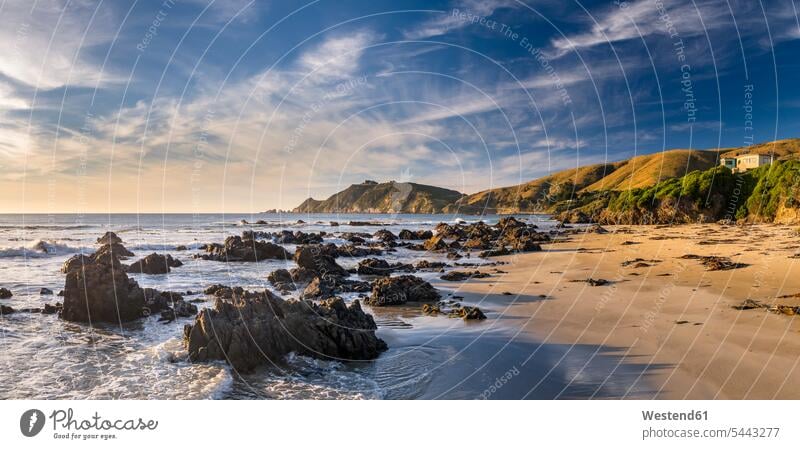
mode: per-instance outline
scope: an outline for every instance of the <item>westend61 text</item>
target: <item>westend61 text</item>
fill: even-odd
[[[646,411],[642,411],[643,420],[648,421],[656,420],[657,421],[708,421],[708,412],[699,410],[691,410],[684,412],[674,412],[670,411],[666,412]]]

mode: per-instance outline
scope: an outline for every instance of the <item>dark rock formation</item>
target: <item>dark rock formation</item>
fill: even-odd
[[[244,231],[242,237],[236,236],[227,237],[223,245],[217,244],[205,245],[206,254],[200,255],[197,257],[207,260],[212,260],[224,262],[255,262],[271,259],[288,260],[291,256],[283,247],[270,242],[255,240],[252,231]]]
[[[67,270],[64,291],[64,302],[60,315],[64,320],[83,322],[124,322],[134,320],[142,316],[145,303],[144,292],[133,279],[128,278],[120,259],[125,252],[120,239],[113,232],[108,232],[97,241],[103,245],[91,256],[74,256],[61,267]]]
[[[301,297],[305,299],[313,299],[328,298],[346,292],[360,292],[362,293],[371,291],[371,284],[363,281],[353,280],[335,276],[325,276],[321,277],[316,277],[307,285],[302,294]]]
[[[172,257],[171,255],[162,255],[155,253],[153,253],[135,262],[128,267],[128,272],[133,273],[156,274],[165,274],[169,272],[171,267],[179,267],[183,265],[181,261]]]
[[[363,275],[370,275],[387,276],[393,272],[398,271],[413,271],[413,267],[411,265],[400,263],[395,263],[391,264],[385,260],[374,258],[368,258],[360,261],[357,268],[357,273]]]
[[[0,288],[0,299],[7,299],[12,297],[14,295],[13,294],[9,289],[5,288]]]
[[[423,230],[413,231],[402,229],[398,235],[399,238],[403,240],[425,240],[430,239],[433,235],[432,231],[428,230]]]
[[[398,238],[392,232],[386,229],[382,229],[377,231],[373,235],[373,237],[380,241],[385,242],[393,242]]]
[[[39,294],[42,295],[53,295],[53,291],[52,290],[48,288],[42,287],[40,290]]]
[[[371,295],[366,301],[367,305],[377,306],[399,305],[408,302],[434,302],[439,300],[440,296],[436,289],[429,283],[418,277],[411,275],[403,275],[396,277],[390,277],[378,279],[374,282]]]
[[[225,360],[238,371],[249,371],[261,364],[278,362],[290,352],[314,357],[343,360],[367,360],[374,359],[387,348],[385,342],[375,336],[376,325],[371,316],[363,312],[357,300],[348,307],[341,298],[331,298],[318,305],[305,301],[286,301],[266,291],[259,293],[244,292],[229,300],[217,299],[213,309],[203,309],[196,318],[194,325],[186,325],[184,329],[184,341],[191,361]]]
[[[458,271],[452,271],[441,276],[440,279],[447,281],[465,281],[465,280],[490,277],[491,275],[488,273],[483,273],[477,270],[472,272]]]
[[[304,268],[320,276],[340,276],[347,277],[349,274],[345,269],[337,264],[329,249],[326,245],[306,245],[297,248],[294,256],[294,260],[297,264],[299,268]],[[336,251],[335,244],[332,250]]]

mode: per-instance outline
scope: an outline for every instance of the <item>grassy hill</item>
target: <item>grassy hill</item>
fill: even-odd
[[[444,207],[459,200],[464,194],[453,190],[413,183],[401,183],[395,182],[377,183],[373,181],[366,181],[360,184],[354,184],[324,200],[317,200],[309,198],[292,211],[298,213],[441,213]]]
[[[651,186],[662,180],[679,177],[695,170],[705,170],[717,165],[718,150],[682,150],[678,149],[638,156],[627,160],[611,163],[591,165],[562,171],[520,185],[493,189],[480,192],[464,197],[457,203],[446,208],[446,212],[479,213],[507,213],[548,211],[553,203],[569,199],[581,193],[609,190],[622,190]]]

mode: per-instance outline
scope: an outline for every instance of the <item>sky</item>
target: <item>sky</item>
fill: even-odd
[[[678,148],[708,149],[742,146],[800,135],[800,6],[792,1],[737,1],[671,0],[611,1],[545,0],[362,1],[134,0],[130,1],[0,0],[0,213],[247,212],[293,208],[309,196],[320,199],[364,179],[432,184],[468,193],[525,182],[563,169]]]

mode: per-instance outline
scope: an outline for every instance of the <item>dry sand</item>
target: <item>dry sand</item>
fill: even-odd
[[[688,398],[701,399],[800,399],[800,318],[763,309],[737,310],[732,307],[747,299],[800,306],[800,297],[774,299],[778,296],[800,294],[800,259],[790,257],[800,252],[800,236],[794,227],[763,225],[750,226],[690,225],[669,227],[641,226],[606,227],[608,234],[581,233],[568,236],[564,241],[544,245],[544,251],[497,258],[507,263],[496,268],[506,272],[460,284],[458,294],[490,311],[490,319],[500,320],[545,343],[598,345],[620,356],[623,363],[644,365],[646,374],[639,381],[651,384],[652,397],[674,399]],[[747,267],[709,272],[699,260],[680,258],[686,254],[726,256]],[[592,286],[583,281],[589,278],[610,280],[610,285]],[[646,264],[622,263],[639,258]],[[484,267],[482,271],[493,273],[495,268]]]

